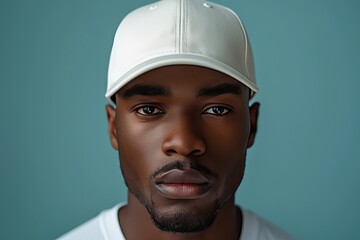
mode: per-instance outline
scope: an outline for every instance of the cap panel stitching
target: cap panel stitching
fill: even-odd
[[[183,52],[188,52],[188,48],[187,44],[188,45],[187,41],[188,37],[188,10],[187,8],[188,4],[185,4],[186,3],[188,2],[184,0],[184,14],[185,15],[184,26],[183,31],[184,29],[184,41]]]
[[[179,25],[179,21],[180,21],[178,16],[179,14],[179,3],[177,0],[176,5],[174,17],[174,21],[175,37],[175,47],[174,45],[175,52],[178,52],[179,46],[179,27],[180,29]]]

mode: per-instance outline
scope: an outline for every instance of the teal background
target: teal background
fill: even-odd
[[[1,107],[0,130],[0,188],[0,227],[0,239],[53,239],[118,202],[126,200],[126,192],[120,172],[116,152],[111,148],[108,140],[104,107],[107,102],[104,96],[109,54],[115,29],[127,12],[151,1],[89,0],[0,0],[0,101]],[[220,0],[216,2],[229,6],[239,14],[247,28],[254,50],[258,83],[261,89],[255,100],[262,102],[258,136],[254,147],[250,150],[245,178],[237,194],[237,202],[251,209],[285,229],[298,239],[360,239],[359,225],[360,221],[360,150],[359,137],[360,109],[359,105],[360,71],[360,2],[355,0],[305,0],[299,1],[277,0],[244,0],[240,1]]]

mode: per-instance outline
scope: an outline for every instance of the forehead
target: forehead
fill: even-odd
[[[202,88],[216,86],[220,84],[232,84],[238,86],[241,90],[244,95],[248,94],[249,90],[247,87],[235,79],[225,74],[218,71],[212,69],[199,66],[189,65],[174,65],[157,68],[145,73],[134,79],[122,88],[119,92],[120,94],[133,87],[137,85],[148,85],[161,86],[167,88],[172,92],[177,91],[181,91],[185,90],[190,91],[192,90],[197,91]]]

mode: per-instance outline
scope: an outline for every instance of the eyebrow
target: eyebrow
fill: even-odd
[[[123,98],[127,99],[131,97],[136,95],[151,96],[171,96],[171,92],[169,89],[162,86],[144,85],[140,85],[138,84],[128,89],[122,94]],[[227,83],[223,83],[212,87],[204,88],[200,89],[197,93],[196,97],[209,96],[214,96],[231,93],[230,94],[240,95],[241,97],[241,89],[239,85]]]
[[[197,97],[206,96],[216,96],[218,95],[230,93],[231,94],[240,95],[241,97],[241,89],[239,85],[228,83],[225,83],[212,87],[200,89],[197,94]]]
[[[170,96],[171,94],[170,90],[169,89],[162,86],[144,85],[136,85],[128,89],[122,94],[123,98],[125,98],[126,99],[136,95],[151,96]]]

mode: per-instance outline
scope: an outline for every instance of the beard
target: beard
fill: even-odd
[[[155,226],[162,231],[168,232],[179,233],[183,233],[198,232],[206,229],[210,227],[214,221],[221,207],[219,201],[216,201],[212,208],[204,213],[200,213],[195,211],[187,210],[179,210],[171,212],[163,213],[160,212],[153,202],[145,206],[148,211]]]
[[[152,199],[152,197],[146,199],[143,195],[129,187],[125,180],[125,183],[130,191],[136,198],[147,210],[154,225],[160,230],[165,232],[180,233],[185,233],[198,232],[206,229],[210,227],[214,221],[222,205],[220,200],[216,200],[212,207],[204,213],[200,213],[195,210],[188,210],[180,209],[176,211],[166,212],[161,212]]]
[[[220,209],[225,201],[221,201],[220,199],[215,199],[213,203],[204,209],[200,209],[196,208],[186,207],[186,202],[181,203],[180,205],[185,206],[184,208],[180,207],[178,209],[169,211],[161,211],[161,207],[157,206],[152,195],[147,196],[143,194],[135,187],[129,184],[127,180],[128,178],[124,177],[125,183],[128,189],[131,193],[147,210],[154,225],[160,230],[166,232],[179,233],[183,233],[198,232],[206,229],[210,227],[214,221]],[[201,167],[197,167],[197,169],[201,169]],[[175,164],[176,167],[179,164]],[[206,170],[200,170],[203,171],[208,171]]]
[[[163,211],[154,200],[156,197],[151,194],[149,195],[145,195],[138,189],[127,181],[128,179],[123,171],[125,183],[128,189],[131,193],[147,210],[154,225],[160,230],[165,232],[180,233],[186,233],[199,232],[208,228],[212,225],[215,220],[218,213],[225,202],[232,196],[231,194],[223,198],[217,198],[210,204],[201,209],[195,207],[191,207],[191,202],[187,206],[186,202],[179,203],[182,206],[175,210]],[[169,164],[163,168],[159,172],[171,169],[174,169],[176,165],[178,169],[184,168],[184,163],[177,162],[173,164]],[[193,169],[213,175],[210,171],[196,163],[189,163]],[[157,174],[158,172],[155,172],[150,178]],[[135,180],[130,182],[136,182]]]

